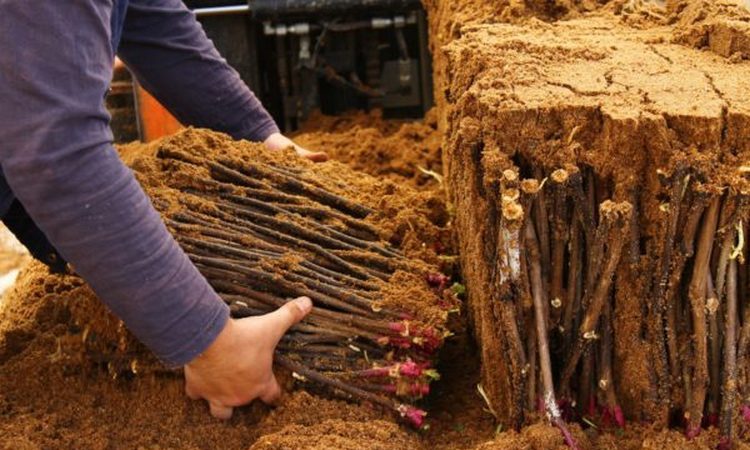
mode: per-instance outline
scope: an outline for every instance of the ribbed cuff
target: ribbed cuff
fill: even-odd
[[[205,327],[191,339],[174,352],[166,355],[157,355],[165,364],[171,367],[177,367],[182,366],[190,362],[205,351],[215,340],[224,328],[230,316],[229,311],[229,307],[216,295],[216,306],[206,321]]]
[[[244,139],[256,142],[263,142],[270,136],[275,133],[280,133],[280,130],[276,123],[270,117],[259,124],[256,123],[254,127],[245,130],[235,137],[239,139]]]

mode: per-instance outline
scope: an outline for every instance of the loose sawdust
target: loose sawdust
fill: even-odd
[[[419,187],[423,190],[440,190],[441,184],[442,165],[440,148],[441,138],[436,129],[436,116],[433,109],[423,121],[413,122],[383,120],[380,111],[376,110],[369,113],[350,114],[342,117],[329,117],[318,114],[312,116],[294,137],[297,144],[314,149],[325,149],[331,158],[344,163],[355,169],[380,178],[386,178],[398,183],[406,182],[410,186]]]
[[[414,432],[393,422],[393,418],[376,408],[323,398],[305,391],[288,392],[275,410],[256,403],[236,410],[233,418],[226,424],[210,418],[204,403],[191,401],[184,395],[181,377],[177,374],[147,372],[114,379],[104,363],[97,363],[83,348],[83,331],[69,311],[76,303],[89,304],[90,290],[73,279],[50,275],[40,263],[31,263],[24,271],[0,315],[0,450],[29,450],[77,448],[96,449],[140,448],[145,449],[345,449],[482,450],[514,448],[544,450],[564,448],[558,430],[541,424],[526,428],[520,433],[505,431],[498,434],[491,415],[475,390],[478,379],[478,360],[474,346],[458,324],[456,339],[448,343],[440,368],[443,376],[428,404],[431,414],[430,429],[425,433]],[[639,426],[631,426],[623,433],[612,434],[587,431],[588,438],[577,432],[582,442],[590,442],[585,449],[710,449],[714,434],[706,434],[690,445],[678,431],[655,432]],[[292,381],[282,377],[282,384],[289,387]]]

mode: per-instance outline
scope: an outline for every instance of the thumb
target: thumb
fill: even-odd
[[[198,400],[202,398],[200,394],[194,389],[191,382],[186,379],[185,388],[185,392],[188,397],[193,400]]]
[[[270,381],[265,389],[259,397],[261,401],[267,404],[272,406],[277,405],[281,396],[281,389],[276,378],[272,375]]]
[[[309,297],[299,297],[287,303],[275,311],[266,315],[267,318],[272,321],[277,332],[276,341],[280,340],[289,328],[300,321],[311,311],[313,306],[312,301]]]
[[[211,415],[218,419],[223,420],[228,420],[232,418],[233,412],[233,408],[225,406],[219,403],[209,402],[209,406]]]

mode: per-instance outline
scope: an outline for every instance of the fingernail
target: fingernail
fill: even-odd
[[[312,300],[308,297],[301,297],[295,300],[295,301],[299,309],[305,314],[309,313],[311,310],[313,306]]]

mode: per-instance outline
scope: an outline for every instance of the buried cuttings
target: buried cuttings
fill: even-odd
[[[745,94],[750,88],[750,66],[730,63],[719,56],[669,43],[668,29],[633,30],[605,17],[571,22],[465,26],[459,38],[442,48],[438,85],[443,84],[446,106],[440,114],[446,131],[444,162],[460,245],[462,269],[469,292],[469,310],[482,352],[482,383],[493,411],[504,424],[518,427],[541,404],[550,417],[591,417],[618,425],[627,420],[651,420],[662,425],[686,425],[690,435],[699,433],[701,423],[720,424],[725,435],[733,433],[735,418],[748,395],[746,344],[750,338],[750,328],[741,299],[748,293],[744,238],[748,230],[746,163],[750,154],[750,103]]]

